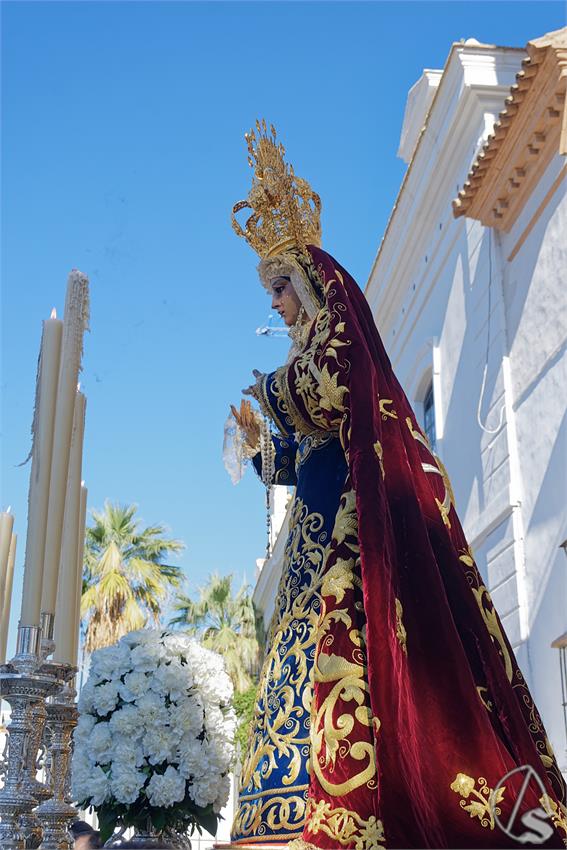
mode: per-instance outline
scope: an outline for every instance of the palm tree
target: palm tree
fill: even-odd
[[[102,512],[92,511],[94,524],[86,529],[85,564],[81,610],[85,623],[84,651],[88,654],[99,648],[113,644],[126,633],[143,627],[150,621],[157,625],[163,610],[175,588],[179,588],[183,578],[182,568],[161,562],[169,555],[180,552],[185,546],[181,541],[165,537],[165,527],[158,525],[142,528],[135,514],[138,506],[114,504],[106,501]]]
[[[215,573],[210,576],[207,584],[199,589],[199,600],[195,601],[182,593],[178,593],[173,605],[173,611],[178,614],[170,620],[170,625],[181,627],[199,637],[204,646],[221,654],[224,658],[227,671],[231,677],[236,692],[242,693],[252,686],[258,673],[258,666],[262,640],[261,635],[262,627],[256,615],[252,600],[246,585],[242,586],[235,596],[232,591],[232,575],[221,577]]]

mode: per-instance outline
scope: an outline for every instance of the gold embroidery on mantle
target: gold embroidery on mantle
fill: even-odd
[[[385,406],[393,404],[393,399],[379,399],[379,409],[381,414],[384,421],[388,418],[398,419],[397,413],[394,409],[390,410]]]
[[[511,657],[502,630],[498,621],[497,615],[489,592],[484,584],[479,583],[477,587],[471,584],[471,589],[475,597],[484,621],[493,641],[498,647],[501,658],[503,662],[508,680],[512,683],[513,673],[513,669]]]
[[[355,850],[378,850],[385,847],[385,839],[383,822],[372,815],[365,819],[355,812],[342,807],[333,808],[329,802],[323,800],[317,801],[310,799],[307,806],[308,831],[314,835],[322,831],[340,846],[354,845]]]
[[[383,459],[383,448],[380,442],[376,441],[374,444],[374,449],[379,461],[380,468],[383,480],[385,477],[385,473]]]
[[[375,788],[376,764],[371,734],[367,740],[356,737],[356,722],[375,731],[379,720],[371,715],[363,636],[355,625],[347,607],[339,608],[330,604],[332,598],[338,606],[343,601],[347,592],[360,585],[360,578],[356,569],[359,553],[357,516],[354,490],[343,493],[336,517],[332,536],[334,544],[352,552],[352,557],[339,557],[327,570],[321,587],[322,602],[318,639],[318,648],[326,643],[326,637],[333,627],[333,623],[341,623],[346,628],[352,647],[346,655],[318,651],[314,668],[314,684],[327,685],[325,698],[318,704],[313,706],[311,732],[311,767],[321,787],[329,794],[336,796],[344,795],[364,785]],[[355,767],[344,782],[333,782],[332,777],[338,756],[341,760],[347,757],[362,764],[357,773]],[[342,703],[341,712],[337,717],[337,703]],[[354,740],[349,739],[354,730]]]
[[[557,802],[547,794],[543,794],[539,801],[543,808],[550,816],[555,827],[558,829],[562,830],[566,837],[562,839],[567,848],[567,807],[560,802]]]
[[[459,560],[468,566],[474,566],[474,556],[470,544],[468,547],[459,550]]]
[[[435,497],[435,501],[440,512],[442,520],[448,529],[451,529],[451,523],[449,517],[450,510],[452,505],[454,506],[454,496],[451,484],[446,470],[442,462],[432,450],[428,440],[424,433],[418,427],[414,429],[411,417],[406,417],[406,423],[412,436],[428,450],[434,463],[422,462],[422,467],[425,472],[438,474],[442,479],[444,487],[444,496],[442,501]]]
[[[400,600],[396,596],[395,600],[396,612],[396,636],[404,652],[407,657],[407,633],[402,621],[403,608]]]
[[[458,773],[455,779],[450,786],[451,790],[457,793],[463,798],[459,801],[461,808],[468,812],[471,818],[478,817],[483,827],[489,827],[492,831],[495,826],[494,814],[501,815],[501,810],[497,804],[502,802],[506,786],[500,786],[493,797],[493,790],[488,787],[486,779],[482,777],[478,778],[479,789],[475,788],[476,781],[471,777],[463,773]]]
[[[488,688],[484,686],[478,686],[477,684],[476,688],[480,699],[483,704],[488,711],[492,712],[492,704],[488,697],[485,699],[482,692],[488,693]]]

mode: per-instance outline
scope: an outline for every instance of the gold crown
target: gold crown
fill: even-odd
[[[245,135],[249,151],[248,162],[255,170],[252,186],[247,199],[235,204],[232,211],[232,225],[237,235],[243,237],[262,258],[270,257],[291,246],[304,250],[308,244],[321,245],[321,201],[319,195],[314,192],[308,182],[296,176],[291,165],[284,161],[285,150],[282,144],[276,142],[276,130],[272,124],[268,135],[266,120],[256,121],[256,132],[252,130]],[[252,213],[242,227],[236,217],[236,213],[245,208],[251,209]]]

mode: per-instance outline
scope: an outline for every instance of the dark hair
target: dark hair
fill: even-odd
[[[81,820],[77,820],[70,825],[69,830],[73,836],[73,838],[77,838],[84,835],[93,834],[95,831],[92,826],[85,821]]]

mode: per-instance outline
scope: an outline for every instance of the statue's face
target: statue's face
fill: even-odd
[[[295,291],[289,278],[284,276],[280,276],[271,280],[272,300],[272,308],[278,312],[287,326],[293,326],[297,320],[301,306],[301,302]]]

